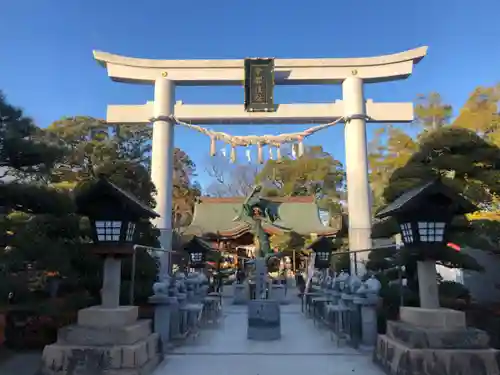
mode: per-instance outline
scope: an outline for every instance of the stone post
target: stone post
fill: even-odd
[[[372,245],[371,236],[371,196],[368,175],[366,128],[365,117],[366,113],[362,79],[355,76],[357,72],[353,71],[353,76],[345,79],[342,85],[344,114],[348,119],[345,124],[346,176],[348,189],[349,223],[349,245],[351,251],[370,249]],[[356,269],[358,276],[365,275],[365,261],[369,253],[351,253],[351,270]]]
[[[119,307],[120,294],[121,276],[121,259],[107,256],[104,262],[104,267],[103,284],[101,298],[101,304],[103,308],[115,308]]]
[[[233,301],[232,303],[236,305],[245,304],[248,302],[249,298],[249,286],[247,281],[246,281],[242,284],[233,283]]]
[[[162,352],[165,353],[168,348],[168,344],[171,339],[171,319],[172,311],[177,308],[178,303],[176,297],[170,296],[166,294],[167,290],[166,289],[164,294],[156,294],[150,297],[149,300],[150,303],[155,305],[154,322],[155,332],[159,334],[161,344]]]
[[[255,287],[256,299],[266,298],[267,282],[268,282],[267,277],[267,267],[264,258],[255,258],[255,281],[256,285]]]
[[[435,309],[439,309],[439,296],[438,291],[437,276],[436,265],[434,261],[429,260],[425,261],[421,261],[417,262],[417,268],[419,289],[420,305],[421,308]]]
[[[166,250],[171,250],[172,240],[172,224],[171,220],[172,204],[173,180],[174,146],[174,121],[168,117],[174,114],[175,98],[175,85],[171,80],[164,78],[160,78],[155,81],[154,98],[153,129],[152,142],[151,173],[151,177],[157,191],[155,211],[161,216],[153,222],[160,231],[160,239],[161,247]],[[169,263],[170,253],[161,253],[160,274],[160,279],[167,277],[169,270]]]
[[[354,304],[359,306],[360,312],[361,336],[361,340],[362,344],[371,347],[375,346],[377,339],[377,317],[376,308],[378,299],[378,295],[369,295],[364,298],[354,298]]]

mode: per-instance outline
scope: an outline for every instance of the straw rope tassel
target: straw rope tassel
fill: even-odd
[[[277,144],[276,146],[276,150],[277,160],[280,161],[282,160],[281,145],[282,144]]]
[[[231,162],[234,163],[236,162],[236,149],[235,145],[231,145]]]
[[[270,160],[274,160],[273,150],[272,145],[270,145],[268,146],[269,158]]]
[[[214,136],[210,136],[210,156],[212,156],[212,157],[216,156],[216,140]]]
[[[299,138],[298,149],[298,155],[299,157],[303,156],[304,152],[304,149],[303,138]]]
[[[257,145],[258,149],[258,162],[259,164],[263,164],[264,160],[263,162],[263,148],[262,143],[258,143]]]

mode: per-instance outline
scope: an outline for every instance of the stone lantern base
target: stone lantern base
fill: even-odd
[[[382,367],[387,374],[428,375],[440,374],[445,375],[495,375],[499,374],[500,362],[500,351],[489,348],[489,337],[484,331],[466,327],[465,314],[459,311],[448,309],[429,309],[409,307],[402,307],[400,311],[400,321],[388,321],[386,335],[379,335],[374,353],[374,361]]]
[[[59,330],[57,342],[44,348],[42,356],[42,367],[38,374],[49,375],[96,374],[105,375],[142,375],[149,374],[158,364],[162,358],[158,347],[159,339],[158,334],[152,333],[151,320],[138,320],[138,306],[121,306],[117,308],[104,308],[100,306],[95,306],[78,311],[78,324],[65,327]]]

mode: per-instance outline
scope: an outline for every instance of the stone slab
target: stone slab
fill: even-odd
[[[115,308],[104,308],[100,306],[93,306],[78,311],[78,325],[83,326],[98,327],[123,326],[130,325],[136,322],[138,318],[138,306],[122,306]]]
[[[145,340],[152,332],[152,324],[150,320],[139,320],[132,324],[124,326],[98,327],[76,325],[72,325],[61,328],[58,332],[58,338],[57,342],[61,344],[78,345],[128,345],[133,344],[141,340]]]
[[[449,309],[439,308],[441,309],[429,309],[413,307],[400,307],[400,320],[413,325],[422,327],[442,329],[465,329],[466,325],[466,320],[465,313],[460,311]]]
[[[281,326],[280,305],[278,301],[270,300],[260,300],[252,300],[248,302],[247,337],[249,340],[264,341],[269,341],[281,339]]]
[[[455,329],[454,330],[420,327],[403,322],[397,321],[387,321],[387,337],[400,341],[411,348],[450,349],[485,349],[489,348],[489,337],[486,332],[475,328]]]
[[[131,345],[111,345],[101,346],[67,345],[59,343],[45,346],[42,356],[42,365],[39,373],[43,375],[75,375],[79,374],[122,375],[148,374],[154,369],[161,359],[158,344],[159,339],[158,334],[152,333],[145,339]]]
[[[500,351],[493,349],[420,349],[410,348],[403,343],[396,340],[385,335],[379,335],[373,357],[374,362],[380,366],[387,374],[392,375],[479,375],[498,375],[500,371],[498,359],[500,356]]]

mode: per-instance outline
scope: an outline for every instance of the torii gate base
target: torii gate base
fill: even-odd
[[[172,233],[171,213],[172,208],[173,154],[173,139],[176,120],[195,124],[258,123],[328,123],[341,118],[345,119],[346,168],[349,217],[349,245],[351,251],[371,249],[371,194],[368,177],[367,147],[365,122],[367,118],[372,122],[409,122],[413,120],[413,105],[409,103],[376,103],[364,99],[363,88],[364,83],[374,83],[407,78],[412,73],[413,65],[425,57],[427,46],[396,54],[369,58],[333,59],[275,59],[275,84],[342,84],[343,100],[324,104],[277,104],[274,112],[260,113],[246,113],[244,105],[186,105],[181,102],[175,103],[175,85],[242,85],[244,77],[244,60],[154,60],[131,58],[94,51],[94,58],[107,68],[109,76],[116,81],[143,84],[154,84],[154,102],[143,105],[108,106],[107,122],[112,123],[153,123],[152,158],[152,178],[157,190],[157,212],[162,216],[155,222],[161,233],[162,248],[170,249]],[[367,253],[359,253],[357,261],[351,262],[351,268],[363,275]],[[161,270],[164,274],[168,266],[166,258]]]

